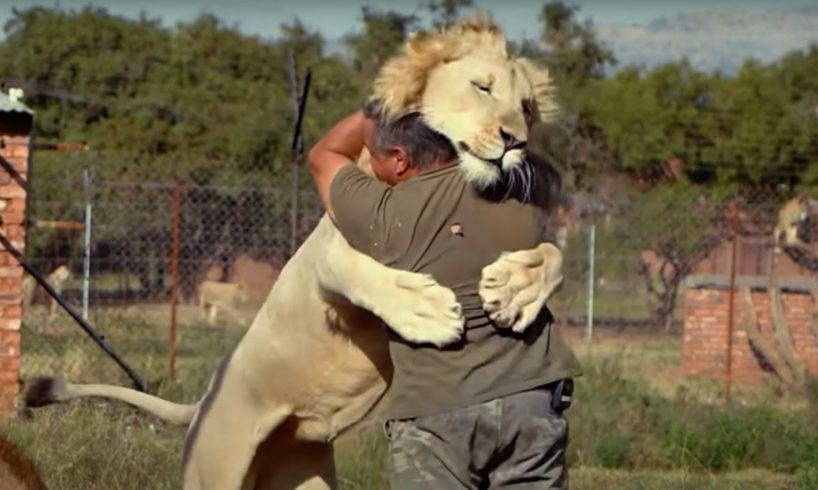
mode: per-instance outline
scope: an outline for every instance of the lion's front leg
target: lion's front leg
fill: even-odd
[[[483,268],[479,291],[483,303],[483,307],[498,326],[511,329],[516,332],[523,332],[537,317],[548,299],[563,280],[562,271],[562,252],[550,243],[542,243],[537,248],[504,254],[495,262]]]
[[[410,342],[429,343],[439,347],[455,342],[461,338],[464,326],[461,306],[451,290],[440,285],[431,276],[386,267],[368,256],[357,251],[350,246],[340,233],[336,232],[327,249],[327,253],[316,267],[319,284],[325,290],[345,298],[352,303],[377,315],[391,328],[402,337]]]

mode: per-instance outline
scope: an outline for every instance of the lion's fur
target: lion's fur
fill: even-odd
[[[818,239],[818,204],[818,200],[805,196],[797,196],[784,203],[777,213],[777,219],[773,234],[774,241],[777,247],[786,246],[806,246]]]
[[[478,188],[485,188],[497,183],[503,175],[518,173],[525,180],[525,157],[523,149],[507,146],[503,135],[511,135],[515,141],[525,144],[528,140],[530,127],[535,122],[551,122],[558,113],[554,95],[554,87],[547,70],[538,67],[528,59],[515,57],[508,52],[505,38],[499,28],[486,16],[479,14],[434,32],[422,32],[413,34],[400,53],[385,63],[374,82],[370,102],[378,104],[382,116],[389,120],[417,111],[430,127],[449,138],[459,154],[464,175]]]
[[[497,25],[487,15],[478,12],[472,16],[434,32],[421,31],[413,33],[399,54],[388,60],[382,67],[373,83],[371,99],[380,102],[387,117],[398,117],[409,112],[422,111],[422,96],[432,71],[441,64],[450,62],[476,51],[499,58],[511,60],[505,37]],[[533,89],[533,95],[541,120],[547,122],[552,121],[559,112],[555,102],[553,81],[546,70],[536,66],[527,58],[515,58],[518,67],[529,80]]]
[[[31,459],[22,449],[12,442],[4,434],[0,433],[0,488],[4,490],[46,490],[46,487],[41,477],[35,464]]]
[[[56,268],[44,278],[57,293],[61,293],[65,284],[71,277],[71,272],[67,265],[63,264]],[[27,307],[32,304],[37,290],[39,286],[33,276],[26,274],[23,280],[23,305]],[[56,313],[57,303],[54,298],[49,297],[49,314],[52,315]]]
[[[818,200],[801,194],[789,200],[778,211],[776,224],[773,231],[773,238],[776,253],[784,252],[794,262],[809,271],[818,272]]]
[[[351,248],[326,214],[284,268],[244,337],[216,371],[204,397],[194,405],[179,405],[128,389],[103,385],[50,384],[62,388],[60,396],[45,396],[46,403],[78,396],[101,396],[123,400],[160,416],[177,415],[176,422],[190,423],[185,445],[184,464],[185,489],[326,489],[335,487],[331,445],[336,436],[362,419],[382,397],[392,377],[384,323],[410,341],[444,345],[461,337],[464,319],[454,293],[425,275],[388,268]],[[524,142],[528,131],[519,98],[535,100],[534,87],[546,90],[532,70],[533,65],[509,58],[505,50],[505,41],[498,28],[484,19],[471,19],[438,32],[413,35],[404,52],[386,64],[374,86],[374,95],[391,116],[419,109],[432,127],[453,107],[441,107],[434,118],[427,113],[430,92],[444,90],[441,67],[458,56],[465,56],[453,64],[475,56],[505,82],[509,100],[465,109],[478,111],[495,141],[507,123]],[[501,176],[501,171],[476,174],[467,170],[460,159],[466,178],[476,185],[487,185]],[[499,276],[511,277],[521,267],[498,259]],[[540,278],[532,286],[539,291],[547,287],[540,274],[526,275]],[[495,292],[509,302],[514,294],[500,288]],[[468,125],[456,128],[459,132],[480,131]],[[441,131],[457,145],[459,137]],[[457,88],[462,92],[471,89],[467,82]],[[468,94],[458,102],[471,104]],[[544,263],[553,258],[541,253]],[[502,170],[509,170],[504,156]]]
[[[242,283],[232,283],[209,280],[204,280],[197,286],[197,296],[198,304],[203,310],[211,325],[215,324],[220,311],[229,313],[236,319],[240,318],[239,310],[249,302],[249,295],[246,286]]]

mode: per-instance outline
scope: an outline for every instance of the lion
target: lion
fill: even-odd
[[[324,489],[336,487],[332,441],[371,412],[390,384],[392,368],[388,354],[385,325],[410,342],[444,346],[462,337],[464,318],[454,293],[426,275],[389,268],[352,249],[326,214],[287,264],[243,338],[215,371],[205,395],[196,404],[177,404],[120,386],[72,384],[48,378],[35,380],[26,388],[25,401],[28,406],[38,406],[85,396],[101,396],[125,401],[170,422],[188,425],[183,458],[184,489]],[[500,186],[507,176],[526,171],[525,150],[531,125],[554,114],[549,74],[525,59],[510,57],[501,29],[485,17],[477,16],[438,30],[413,34],[400,53],[386,63],[374,84],[372,96],[390,117],[419,110],[433,128],[449,138],[457,149],[465,177],[477,187]],[[506,252],[481,272],[480,293],[485,308],[499,325],[519,330],[532,321],[561,280],[561,251],[545,242],[535,249]],[[367,154],[358,163],[367,169]],[[514,148],[504,151],[510,138]]]
[[[783,252],[791,259],[805,269],[814,272],[818,272],[818,248],[816,244],[818,240],[818,200],[805,196],[797,196],[786,202],[779,210],[773,233],[773,239],[775,246],[775,253]]]
[[[249,301],[249,296],[246,287],[243,283],[231,283],[208,280],[204,280],[197,286],[197,294],[198,304],[204,311],[210,325],[215,325],[219,310],[227,312],[235,319],[242,318],[242,314],[239,314],[238,309]]]
[[[42,479],[34,462],[27,456],[23,450],[9,440],[8,437],[0,433],[0,487],[4,490],[46,490],[46,487]]]
[[[46,276],[46,280],[53,289],[60,295],[65,284],[71,277],[71,272],[67,265],[63,264],[56,268]],[[23,303],[25,307],[29,307],[33,302],[38,285],[34,277],[27,274],[23,280]],[[49,316],[55,315],[58,305],[57,301],[53,297],[49,297]]]
[[[776,224],[774,228],[773,236],[777,251],[781,251],[781,246],[807,247],[818,238],[818,203],[815,199],[805,196],[797,196],[787,201],[778,212]]]

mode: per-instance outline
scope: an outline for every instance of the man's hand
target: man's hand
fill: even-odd
[[[310,149],[308,156],[310,170],[313,176],[318,191],[326,210],[334,221],[335,217],[330,202],[330,190],[333,179],[338,171],[345,166],[354,164],[364,147],[368,132],[372,132],[373,121],[365,116],[363,111],[358,111],[341,120],[320,140]]]

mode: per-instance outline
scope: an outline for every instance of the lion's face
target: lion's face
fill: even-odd
[[[373,98],[380,102],[388,115],[393,117],[416,111],[420,112],[429,126],[446,136],[457,149],[466,179],[479,188],[487,187],[523,166],[531,127],[537,121],[550,120],[556,112],[551,81],[546,70],[540,69],[524,58],[514,58],[508,54],[505,39],[497,27],[486,18],[478,16],[433,33],[422,32],[412,36],[402,53],[385,63],[373,87]]]
[[[533,117],[534,106],[532,85],[515,61],[492,53],[475,52],[457,60],[439,65],[430,73],[426,90],[422,98],[420,111],[430,126],[450,139],[460,155],[460,163],[468,180],[482,187],[499,180],[503,173],[509,173],[523,163]]]

